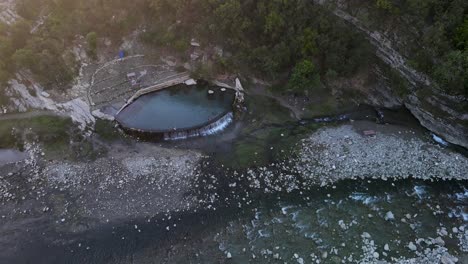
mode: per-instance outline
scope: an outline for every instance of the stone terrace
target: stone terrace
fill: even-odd
[[[97,69],[93,75],[88,95],[92,103],[93,110],[98,109],[102,109],[110,107],[115,110],[120,108],[134,94],[140,89],[166,82],[181,75],[187,73],[178,73],[171,66],[159,61],[155,62],[143,56],[135,56],[133,57],[128,57],[123,60],[118,60],[108,63]],[[135,73],[135,78],[139,80],[140,85],[132,86],[127,77],[127,73]]]

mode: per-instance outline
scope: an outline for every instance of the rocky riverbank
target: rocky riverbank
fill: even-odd
[[[26,161],[0,167],[0,199],[2,206],[0,210],[0,232],[3,236],[0,242],[4,255],[14,253],[32,230],[41,230],[48,233],[80,233],[111,222],[125,221],[129,219],[150,217],[182,211],[196,207],[194,197],[185,194],[193,187],[189,185],[196,175],[196,167],[201,156],[198,152],[186,150],[183,151],[158,147],[150,144],[138,143],[130,145],[113,144],[109,152],[93,161],[77,161],[57,160],[51,161],[44,159],[44,155],[39,144],[27,144],[28,157]]]
[[[73,223],[67,219],[93,218],[100,223],[115,219],[155,214],[166,211],[174,211],[190,209],[202,204],[215,204],[216,200],[194,202],[191,196],[183,195],[193,190],[199,175],[206,173],[199,168],[202,157],[201,152],[159,147],[151,143],[113,144],[109,146],[106,154],[101,154],[93,161],[46,160],[40,145],[27,143],[25,152],[29,158],[25,161],[0,167],[2,172],[0,196],[3,204],[19,203],[19,209],[23,201],[34,200],[38,207],[30,212],[39,213],[53,211],[56,220]],[[341,125],[325,127],[309,135],[299,142],[293,155],[282,161],[276,161],[267,166],[246,168],[235,171],[229,170],[224,173],[232,176],[234,181],[247,181],[247,185],[253,189],[268,193],[299,190],[316,185],[329,185],[341,180],[352,179],[392,179],[413,178],[427,180],[444,179],[467,180],[468,162],[466,157],[434,142],[421,131],[393,125],[380,125],[365,121],[357,121]],[[61,212],[53,206],[65,206],[50,204],[58,194],[67,203],[68,197],[74,197],[73,202],[67,206],[71,208]],[[206,191],[219,184],[219,175],[207,176],[210,182],[203,182],[208,186],[201,191]],[[377,135],[370,137],[363,135],[363,130],[373,130]],[[209,168],[208,175],[213,165],[208,162],[201,167]],[[116,205],[123,210],[113,210]],[[12,214],[5,211],[6,215]]]
[[[369,122],[356,122],[351,124],[330,128],[323,128],[302,141],[298,170],[305,178],[318,178],[322,185],[344,179],[370,178],[391,179],[397,179],[410,177],[427,180],[432,179],[455,179],[464,180],[468,179],[468,159],[462,155],[453,152],[421,137],[420,131],[415,131],[402,127],[387,125],[379,125]],[[373,137],[364,136],[363,130],[374,130],[377,134]]]
[[[255,203],[256,197],[270,194],[279,195],[295,192],[300,194],[310,192],[319,185],[334,185],[345,179],[399,179],[412,177],[427,180],[450,179],[467,180],[468,163],[466,157],[436,144],[420,130],[391,125],[380,125],[365,121],[358,121],[339,125],[332,125],[304,135],[304,139],[297,144],[294,154],[282,161],[277,161],[265,167],[255,167],[233,170],[211,162],[198,151],[175,149],[167,145],[163,147],[150,143],[112,143],[105,154],[98,154],[97,158],[80,161],[60,159],[48,160],[39,144],[25,144],[26,161],[1,166],[0,189],[0,232],[2,236],[0,243],[4,251],[3,258],[19,249],[32,232],[38,231],[45,234],[82,234],[103,226],[124,223],[132,219],[149,220],[154,217],[169,219],[175,214],[200,210],[216,211],[221,206],[247,207]],[[365,137],[362,130],[375,130],[376,137]],[[43,235],[42,239],[55,244],[53,236]],[[443,252],[435,252],[437,258],[444,256]],[[69,244],[74,241],[64,241],[59,243]],[[460,241],[467,240],[462,236]],[[167,226],[168,230],[175,226]]]
[[[250,189],[245,191],[246,198],[250,202],[249,192],[279,193],[309,190],[317,185],[322,186],[332,185],[341,180],[354,179],[371,179],[394,180],[410,178],[426,180],[467,180],[468,162],[467,157],[433,141],[425,131],[417,129],[412,129],[394,125],[381,125],[366,121],[354,121],[346,124],[324,127],[310,134],[300,141],[287,159],[271,163],[267,166],[253,167],[233,173],[237,180],[246,182]],[[375,136],[370,137],[363,134],[365,130],[375,131]],[[277,150],[273,145],[271,151],[287,152],[284,150]]]
[[[394,21],[386,26],[384,30],[374,28],[382,25],[373,25],[371,20],[366,19],[366,9],[347,2],[332,0],[315,0],[317,4],[324,6],[339,19],[347,22],[353,29],[363,33],[375,49],[376,56],[389,67],[397,72],[406,82],[408,91],[398,94],[395,86],[379,85],[365,92],[366,99],[370,104],[383,105],[403,105],[408,108],[424,127],[442,136],[449,142],[468,148],[468,130],[467,123],[468,117],[466,113],[467,101],[463,96],[451,96],[443,92],[437,83],[426,74],[414,68],[409,62],[412,58],[410,54],[403,54],[410,52],[410,48],[416,41],[420,31],[417,27]],[[391,78],[380,73],[379,79],[386,80]],[[350,14],[362,14],[360,18]],[[410,34],[401,28],[405,28],[410,30]]]

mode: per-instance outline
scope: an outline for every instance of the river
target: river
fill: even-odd
[[[51,160],[42,152],[39,145],[28,146],[31,154],[26,163],[11,164],[1,167],[0,190],[3,196],[0,211],[0,263],[380,263],[411,263],[468,262],[468,182],[463,171],[467,158],[448,147],[437,145],[428,132],[418,126],[411,117],[400,112],[384,111],[379,112],[367,107],[337,118],[324,118],[296,121],[275,105],[256,99],[251,112],[219,135],[185,141],[150,143],[142,143],[126,137],[117,143],[106,143],[108,150],[93,159],[73,160]],[[341,165],[347,158],[369,149],[373,150],[360,158],[369,173],[355,180],[346,179],[347,172],[355,173],[354,167]],[[309,169],[323,167],[327,170],[297,171],[294,157],[304,155],[318,157],[313,161],[304,160]],[[383,168],[414,173],[394,180]],[[374,122],[353,120],[380,120],[383,114],[387,121],[398,120],[395,125],[381,125]],[[375,138],[363,138],[361,130],[373,128],[378,133]],[[327,176],[326,186],[312,180]],[[315,146],[304,153],[304,145]],[[329,143],[314,140],[329,138]],[[389,147],[383,141],[395,143]],[[344,151],[335,156],[334,150]],[[344,177],[333,177],[341,173]],[[446,181],[437,178],[451,178]]]
[[[315,188],[309,191],[299,191],[286,195],[258,195],[252,204],[236,207],[221,207],[217,210],[205,210],[175,214],[168,219],[163,216],[141,219],[130,219],[126,222],[110,224],[77,236],[57,236],[53,244],[43,243],[37,240],[25,247],[21,254],[14,259],[16,263],[223,263],[269,263],[273,262],[308,263],[319,261],[323,263],[374,263],[379,259],[392,262],[419,257],[417,252],[407,247],[413,242],[418,251],[431,250],[442,254],[446,251],[459,257],[460,263],[468,261],[466,233],[464,229],[468,220],[468,181],[444,181],[428,182],[412,180],[380,181],[343,181],[328,188]],[[427,263],[437,263],[435,257]],[[64,240],[66,245],[59,246]]]

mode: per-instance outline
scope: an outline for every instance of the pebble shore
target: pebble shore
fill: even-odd
[[[419,179],[451,179],[464,180],[468,179],[468,159],[462,155],[451,151],[430,141],[424,140],[414,132],[409,129],[390,127],[391,131],[387,131],[388,126],[381,126],[368,122],[361,122],[355,125],[351,124],[322,129],[302,141],[297,170],[306,178],[316,178],[324,185],[343,179],[375,178],[382,179],[400,179],[412,177]],[[373,137],[364,136],[362,132],[364,128],[377,130],[377,135]]]
[[[332,185],[338,181],[348,179],[401,179],[410,177],[424,180],[447,179],[467,180],[468,162],[466,157],[424,138],[420,132],[394,126],[383,126],[368,122],[357,122],[333,127],[326,127],[312,133],[298,143],[297,154],[286,160],[266,166],[227,172],[225,176],[218,173],[202,175],[203,156],[199,152],[158,147],[152,144],[138,143],[132,146],[116,145],[108,153],[92,162],[46,161],[39,144],[28,144],[26,151],[30,158],[17,164],[0,167],[0,200],[2,205],[0,233],[5,234],[2,241],[15,241],[14,233],[9,232],[8,225],[14,223],[19,226],[29,224],[31,219],[53,221],[53,229],[67,233],[80,233],[100,224],[137,217],[144,218],[165,213],[168,220],[174,212],[202,209],[215,210],[220,203],[233,204],[242,207],[253,203],[252,198],[259,193],[283,193],[309,191],[315,186]],[[441,231],[440,237],[413,241],[407,247],[415,251],[418,257],[413,259],[393,259],[397,263],[457,263],[457,258],[449,254],[444,246],[444,237],[448,235],[459,239],[459,248],[466,253],[468,249],[468,228],[463,225],[454,230]],[[383,253],[373,250],[372,239],[364,234],[364,259],[376,262]],[[227,180],[231,195],[227,196],[220,191],[220,180]],[[376,137],[366,137],[362,132],[365,128],[376,130]],[[393,212],[386,212],[385,219],[396,222]]]

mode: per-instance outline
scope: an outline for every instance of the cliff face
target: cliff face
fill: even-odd
[[[349,13],[353,8],[352,6],[343,4],[342,1],[328,0],[316,0],[315,2],[325,7],[333,13],[337,18],[345,20],[350,26],[363,33],[370,42],[375,48],[377,57],[384,63],[397,72],[407,82],[409,89],[404,95],[396,95],[392,87],[381,85],[371,90],[367,91],[368,100],[373,103],[384,106],[390,106],[394,105],[398,102],[407,107],[420,122],[425,127],[434,133],[439,135],[450,142],[468,148],[468,113],[466,112],[468,100],[462,96],[450,96],[441,91],[440,87],[428,76],[411,67],[406,56],[401,54],[407,54],[409,51],[404,49],[410,40],[419,36],[407,36],[411,29],[406,32],[400,32],[395,28],[386,28],[384,33],[373,29]],[[383,79],[387,76],[381,76]]]
[[[18,16],[15,11],[14,6],[14,0],[1,0],[0,3],[0,22],[2,22],[8,25],[12,24],[17,20]]]

